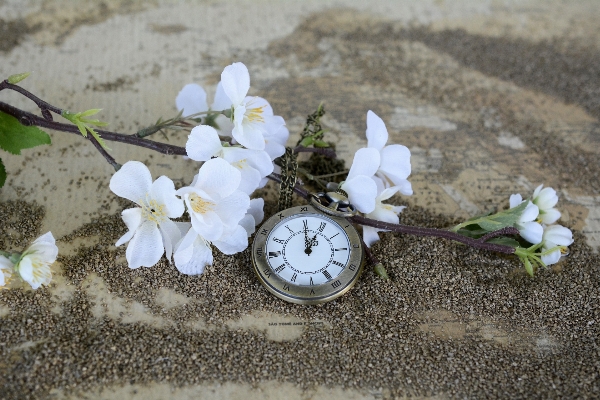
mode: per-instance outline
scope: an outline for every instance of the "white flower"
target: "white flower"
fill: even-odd
[[[192,129],[186,144],[186,150],[189,157],[194,160],[199,161],[207,161],[214,157],[219,157],[227,161],[241,173],[241,178],[239,190],[250,195],[261,183],[261,179],[273,172],[273,164],[271,159],[265,151],[245,149],[237,146],[223,146],[215,129],[209,126],[201,125]]]
[[[246,230],[248,238],[255,232],[257,223],[258,224],[263,220],[264,216],[264,201],[262,198],[250,199],[250,205],[248,209],[247,213],[242,219],[239,224]]]
[[[272,161],[281,156],[285,153],[285,146],[289,137],[289,131],[285,125],[281,125],[272,130],[269,130],[265,135],[265,147],[264,151],[268,153]]]
[[[184,206],[182,200],[176,197],[173,183],[167,176],[161,176],[153,182],[150,172],[142,162],[130,161],[125,164],[113,176],[110,181],[110,189],[116,194],[136,203],[140,206],[122,211],[122,217],[129,231],[117,241],[116,246],[129,242],[126,252],[126,258],[130,268],[149,267],[155,265],[160,259],[164,252],[170,261],[173,247],[180,237],[180,231],[170,218],[180,217],[184,211]]]
[[[545,227],[543,234],[543,241],[542,252],[557,246],[568,246],[573,243],[572,232],[567,228],[560,225],[553,225]],[[546,266],[554,264],[559,261],[561,254],[561,249],[557,249],[546,255],[542,255],[541,260]]]
[[[220,240],[224,232],[234,229],[239,222],[244,216],[250,204],[249,196],[238,189],[241,181],[241,172],[233,167],[226,161],[221,158],[214,158],[204,163],[200,169],[198,174],[191,186],[181,188],[177,192],[185,201],[194,231],[206,240],[211,242]]]
[[[340,184],[340,188],[347,193],[349,201],[361,212],[367,214],[371,212],[375,209],[376,199],[378,193],[377,188],[377,184],[373,178],[379,165],[379,154],[376,149],[368,148],[361,148],[356,152],[346,180]]]
[[[379,165],[376,174],[376,178],[381,179],[385,187],[396,186],[399,188],[399,192],[405,195],[413,195],[412,185],[407,179],[411,172],[410,155],[410,150],[405,146],[396,144],[385,146],[388,139],[388,132],[382,119],[369,109],[367,116],[367,127],[366,134],[368,142],[368,148],[376,149],[378,153]]]
[[[532,197],[532,201],[539,209],[538,222],[548,225],[555,223],[560,218],[561,214],[554,206],[558,203],[558,197],[555,190],[550,187],[543,188],[543,184],[537,187],[534,192]]]
[[[232,136],[238,143],[249,149],[260,150],[265,150],[265,135],[276,133],[285,123],[282,117],[273,115],[273,110],[265,99],[258,97],[246,97],[250,86],[250,79],[248,70],[244,64],[238,62],[226,67],[221,75],[221,85],[217,87],[217,92],[215,96],[216,110],[230,108],[232,112],[232,119],[233,125]]]
[[[380,221],[397,224],[399,223],[399,218],[398,214],[406,207],[402,206],[395,206],[388,204],[384,204],[383,201],[390,198],[401,189],[398,187],[384,188],[380,186],[380,191],[376,199],[375,209],[371,212],[365,215],[368,218]],[[374,243],[380,239],[377,232],[384,231],[383,230],[368,226],[363,226],[363,238],[365,243],[369,248]]]
[[[220,97],[216,95],[213,104],[209,107],[207,101],[207,95],[204,89],[198,84],[193,83],[185,85],[176,97],[176,105],[178,110],[182,111],[182,116],[187,117],[194,114],[211,110],[220,111],[230,108],[226,103],[223,108],[223,93],[220,82],[217,88],[217,93],[221,93]],[[221,114],[214,116],[214,122],[218,127],[218,134],[224,136],[231,136],[233,125],[230,119]]]
[[[242,226],[238,225],[232,229],[224,231],[221,238],[211,243],[196,232],[190,223],[177,223],[184,234],[182,239],[177,245],[173,256],[176,267],[181,273],[188,275],[197,275],[202,274],[207,265],[212,265],[213,259],[211,244],[216,246],[219,250],[225,254],[234,254],[244,250],[248,244],[246,231]]]
[[[9,284],[13,271],[14,265],[8,258],[3,255],[0,255],[0,289]]]
[[[530,201],[528,201],[527,205],[521,216],[516,224],[516,228],[518,229],[521,236],[531,244],[539,244],[542,240],[543,228],[539,223],[534,221],[538,218],[539,211],[538,207]],[[523,201],[521,194],[514,194],[510,196],[509,204],[510,202],[510,209],[519,206]]]
[[[39,288],[42,284],[47,285],[50,283],[52,276],[50,267],[55,261],[58,254],[58,248],[55,243],[55,240],[51,232],[48,232],[37,239],[36,239],[28,249],[23,252],[19,260],[14,267],[19,273],[22,279],[26,282],[30,284],[33,289]]]
[[[190,223],[185,223],[189,228],[177,245],[173,257],[177,269],[182,273],[188,275],[197,275],[202,274],[206,265],[212,265],[213,259],[212,251],[210,247],[210,243],[204,239],[192,228]]]

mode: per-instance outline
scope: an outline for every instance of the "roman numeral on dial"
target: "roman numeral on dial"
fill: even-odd
[[[319,232],[323,232],[324,228],[325,230],[326,224],[325,222],[321,222],[319,228],[318,227]]]
[[[332,277],[330,273],[326,270],[325,271],[324,269],[323,274],[327,279],[328,280],[330,280]]]

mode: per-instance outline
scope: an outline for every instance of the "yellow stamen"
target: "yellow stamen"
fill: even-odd
[[[215,204],[202,198],[194,193],[189,195],[189,200],[192,210],[197,213],[203,214],[214,209]]]
[[[137,203],[142,205],[142,214],[143,218],[154,222],[158,224],[163,221],[167,218],[164,205],[163,204],[159,204],[156,200],[152,199],[148,199],[149,196],[147,195],[146,201],[140,201]]]
[[[35,282],[45,282],[51,279],[51,273],[50,269],[46,263],[39,260],[33,259],[32,262],[32,273]]]
[[[244,159],[240,160],[231,164],[233,166],[238,169],[244,169],[247,165],[247,159]]]
[[[263,105],[263,106],[252,108],[247,109],[245,115],[247,118],[249,122],[255,122],[264,123],[264,119],[262,115],[265,105]]]

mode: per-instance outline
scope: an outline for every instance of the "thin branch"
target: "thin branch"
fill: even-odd
[[[325,178],[334,177],[346,174],[350,173],[349,172],[349,170],[346,170],[342,171],[328,174],[320,175],[315,175],[312,177],[316,178],[320,178],[318,179]]]
[[[43,110],[48,110],[60,115],[62,114],[62,109],[56,107],[42,100],[25,89],[17,85],[12,84],[7,81],[9,80],[5,80],[0,83],[0,91],[4,89],[9,89],[17,92],[23,95],[33,101],[39,108],[44,115]]]
[[[439,237],[463,243],[475,248],[489,250],[499,252],[506,254],[514,254],[515,250],[513,247],[491,243],[483,242],[478,239],[471,238],[449,231],[440,229],[420,227],[389,223],[374,220],[360,216],[355,216],[346,219],[354,223],[373,227],[384,230],[397,232],[419,236],[424,236]]]
[[[91,142],[96,148],[104,157],[108,163],[112,165],[116,172],[117,171],[121,168],[121,165],[118,163],[116,161],[102,146],[92,135],[88,135],[88,138]]]
[[[103,139],[110,141],[114,141],[147,148],[166,155],[187,155],[186,151],[184,147],[157,142],[137,137],[134,135],[127,135],[114,132],[96,129],[96,132],[101,135]],[[65,132],[81,135],[79,129],[74,125],[61,123],[47,120],[34,114],[21,110],[3,102],[0,102],[0,111],[4,112],[18,119],[24,126],[37,126]]]

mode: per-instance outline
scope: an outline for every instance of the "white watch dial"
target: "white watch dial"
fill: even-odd
[[[281,222],[272,229],[266,241],[266,254],[268,261],[274,272],[287,282],[302,286],[320,285],[337,277],[344,269],[348,263],[351,246],[347,234],[338,223],[320,214],[303,214]]]

